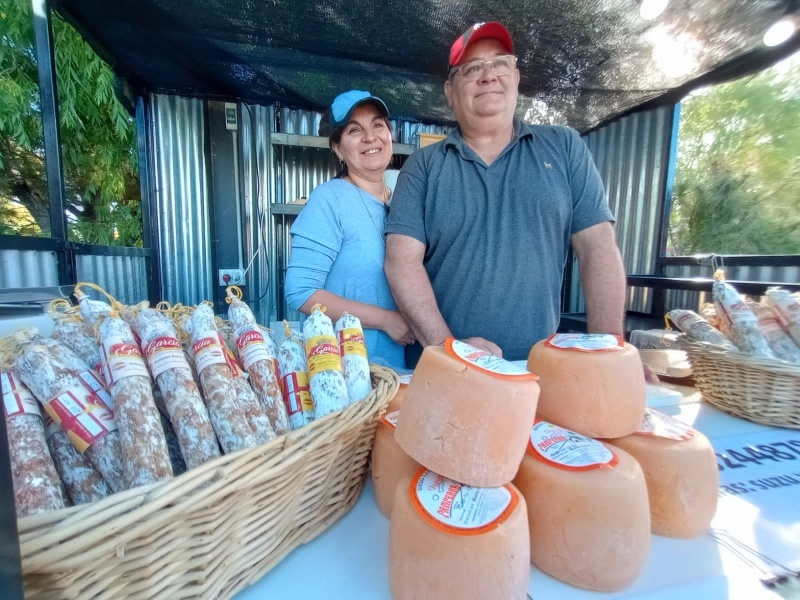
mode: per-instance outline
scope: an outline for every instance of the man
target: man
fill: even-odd
[[[589,331],[622,335],[626,280],[602,183],[585,144],[574,130],[565,127],[529,126],[514,118],[520,78],[510,34],[500,23],[476,23],[452,44],[444,91],[459,125],[444,141],[417,151],[408,159],[398,179],[387,224],[386,273],[396,303],[422,346],[441,344],[450,335],[510,360],[524,360],[533,344],[555,332],[560,318],[560,288],[570,243],[578,259],[581,282],[586,297]]]

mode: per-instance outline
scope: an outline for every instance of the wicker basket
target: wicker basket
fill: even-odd
[[[170,480],[121,492],[95,503],[22,518],[18,522],[26,598],[228,598],[260,578],[298,546],[311,540],[344,515],[356,503],[364,484],[376,424],[400,384],[394,371],[372,365],[373,391],[365,400],[261,446],[220,457]]]
[[[694,379],[704,399],[726,412],[763,424],[791,428],[800,428],[800,367],[783,361],[763,359],[725,350],[707,343],[689,340],[685,335],[681,337],[681,343],[688,355],[693,368]]]

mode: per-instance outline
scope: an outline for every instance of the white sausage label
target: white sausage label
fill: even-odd
[[[5,416],[7,420],[13,417],[24,414],[31,414],[41,416],[41,412],[38,403],[30,391],[16,379],[12,373],[8,372],[3,372],[0,376],[2,384],[2,392]]]
[[[103,360],[105,380],[111,385],[126,377],[137,376],[149,377],[149,373],[143,359],[139,348],[136,344],[124,341],[119,337],[109,337],[103,341],[101,348]]]
[[[152,373],[153,379],[158,378],[158,376],[171,369],[179,369],[190,372],[189,367],[179,341],[176,336],[168,336],[157,337],[148,343],[143,349]]]
[[[195,356],[196,369],[199,375],[206,369],[212,365],[219,364],[224,364],[229,366],[227,356],[218,333],[214,331],[206,331],[197,335],[197,339],[192,345],[192,349]]]
[[[244,370],[248,371],[252,365],[263,360],[270,361],[274,361],[268,350],[263,336],[259,330],[251,329],[244,332],[236,338],[236,343],[240,359]]]
[[[47,413],[66,433],[78,450],[83,453],[96,441],[118,428],[113,416],[103,401],[84,386],[80,386],[68,390],[49,400],[44,406]]]

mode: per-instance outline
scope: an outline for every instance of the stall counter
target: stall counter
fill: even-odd
[[[296,550],[269,573],[236,596],[236,600],[276,599],[389,600],[388,542],[389,520],[380,513],[375,504],[372,484],[369,480],[358,502],[347,515],[316,539]],[[649,558],[637,581],[625,590],[610,594],[581,590],[557,581],[532,566],[528,595],[535,600],[582,600],[586,599],[701,600],[775,600],[779,598],[800,598],[800,581],[782,589],[780,594],[767,588],[759,578],[765,575],[708,534],[688,541],[653,536]],[[794,460],[779,460],[725,467],[720,472],[721,484],[730,485],[731,478],[753,482],[779,477],[786,484],[775,488],[752,484],[742,494],[722,492],[713,527],[722,530],[795,570],[800,569],[800,452]],[[678,402],[658,401],[664,395],[649,391],[650,404],[705,433],[711,440],[718,453],[755,444],[772,444],[779,440],[800,440],[800,431],[763,426],[727,415],[701,400],[695,390],[675,388],[683,394]],[[792,487],[793,471],[799,485]]]

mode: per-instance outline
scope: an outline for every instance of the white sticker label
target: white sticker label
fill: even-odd
[[[393,429],[395,429],[397,425],[399,413],[399,410],[395,410],[395,411],[388,413],[384,416],[382,420],[389,426]]]
[[[444,525],[461,529],[478,529],[489,525],[502,516],[512,501],[512,494],[506,487],[482,488],[467,486],[427,470],[419,479],[416,486],[416,496],[419,503],[429,516]]]
[[[524,369],[490,353],[465,343],[459,340],[453,340],[451,347],[454,354],[463,360],[482,369],[498,375],[513,376],[521,376],[530,377],[531,373]]]
[[[223,347],[218,333],[214,331],[208,331],[199,333],[197,341],[193,342],[192,346],[195,357],[196,369],[199,375],[207,368],[212,365],[219,364],[228,364],[226,351]]]
[[[95,393],[106,405],[109,410],[113,412],[114,408],[113,398],[98,375],[92,370],[80,372],[78,376],[91,391]]]
[[[6,419],[23,414],[30,414],[41,416],[41,412],[37,401],[28,389],[21,384],[14,376],[14,374],[5,372],[0,375],[0,379],[2,383],[2,393],[4,405],[4,410]]]
[[[237,337],[236,342],[240,360],[245,371],[247,371],[255,364],[260,361],[275,361],[268,348],[260,331],[252,329],[246,331]]]
[[[89,446],[108,433],[117,429],[113,414],[107,407],[103,401],[82,384],[77,384],[45,403],[45,409],[51,418],[64,430],[81,453],[85,452]]]
[[[134,343],[126,342],[118,337],[110,337],[103,341],[102,352],[105,378],[110,386],[124,378],[134,376],[150,377],[139,347]]]
[[[640,429],[635,432],[639,435],[647,435],[682,441],[691,439],[694,435],[694,430],[690,427],[679,421],[659,411],[654,410],[647,407]]]
[[[174,336],[170,335],[158,337],[146,344],[143,349],[152,373],[152,377],[155,379],[160,375],[171,369],[183,370],[190,374],[190,369],[178,339]]]
[[[399,376],[399,381],[401,385],[406,385],[410,384],[412,377],[413,374],[405,374]]]
[[[612,465],[615,461],[616,457],[607,447],[597,441],[567,429],[540,420],[533,426],[530,437],[531,446],[538,455],[550,462],[568,469],[583,470]]]
[[[588,351],[599,351],[618,350],[623,348],[623,343],[617,336],[609,334],[556,334],[547,340],[547,345],[555,348]]]

